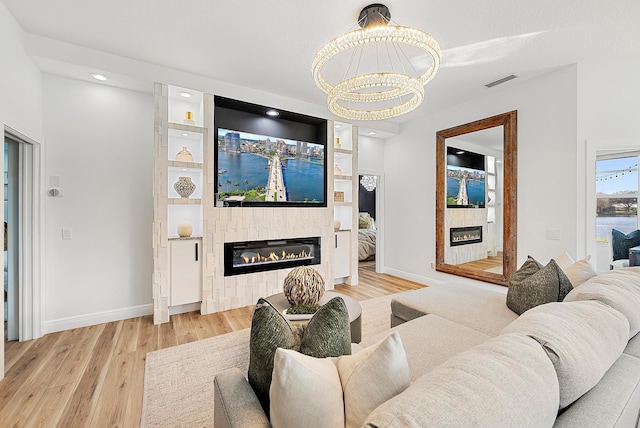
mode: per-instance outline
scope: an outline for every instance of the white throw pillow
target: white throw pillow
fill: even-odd
[[[564,269],[570,266],[575,263],[575,261],[566,251],[561,254],[561,255],[554,259],[560,268],[564,271]]]
[[[361,427],[370,413],[378,406],[402,392],[410,385],[410,375],[406,355],[399,334],[395,332],[386,338],[356,354],[337,358],[336,363],[344,395],[344,400],[346,428]]]
[[[275,354],[273,375],[270,391],[270,422],[274,428],[303,426],[307,428],[322,427],[345,427],[361,427],[367,416],[378,406],[406,389],[410,383],[408,363],[399,334],[394,332],[381,341],[353,355],[320,359],[304,355],[292,350],[278,349]]]
[[[582,259],[563,269],[564,272],[569,279],[574,288],[580,285],[593,277],[598,275],[594,268],[591,265],[589,261],[590,255],[588,258]]]
[[[275,353],[273,375],[269,393],[270,399],[270,417],[271,425],[275,428],[287,427],[296,428],[304,426],[306,428],[336,427],[344,427],[344,404],[342,394],[342,389],[339,376],[332,358],[316,358],[304,355],[295,351],[278,348]]]
[[[554,260],[567,276],[573,287],[576,287],[593,277],[598,275],[594,268],[590,265],[590,255],[583,259],[576,261],[566,252],[564,252]]]

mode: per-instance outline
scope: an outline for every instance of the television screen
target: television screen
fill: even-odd
[[[446,196],[448,208],[485,208],[485,186],[484,155],[479,154],[451,147],[447,147],[447,175]]]
[[[303,141],[296,141],[278,137],[251,133],[223,128],[218,128],[217,153],[217,182],[219,198],[228,205],[266,205],[271,204],[284,205],[317,204],[326,206],[325,198],[326,192],[325,145]]]

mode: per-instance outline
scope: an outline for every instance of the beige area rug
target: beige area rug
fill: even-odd
[[[249,328],[239,331],[153,352],[147,354],[145,366],[144,393],[141,427],[204,427],[213,425],[213,379],[216,373],[236,366],[246,373],[248,366],[248,352]],[[362,301],[362,338],[366,339],[389,328],[390,318],[390,301],[394,296],[390,295]]]

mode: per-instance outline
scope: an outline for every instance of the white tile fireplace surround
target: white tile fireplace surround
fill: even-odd
[[[487,248],[486,240],[479,242],[462,245],[458,245],[450,241],[451,231],[452,228],[457,228],[466,229],[471,226],[482,226],[482,233],[486,234],[487,230],[487,210],[482,208],[447,208],[445,214],[445,228],[446,238],[445,263],[455,265],[485,258],[487,257]]]
[[[321,245],[321,263],[313,266],[325,279],[325,289],[333,289],[332,277],[334,258],[334,238],[331,208],[290,208],[226,207],[211,209],[211,217],[205,220],[205,239],[210,241],[206,247],[212,250],[204,256],[206,265],[203,292],[202,313],[205,314],[255,304],[258,298],[282,292],[282,284],[291,268],[229,276],[224,276],[224,244],[229,242],[271,240],[290,238],[320,237]]]

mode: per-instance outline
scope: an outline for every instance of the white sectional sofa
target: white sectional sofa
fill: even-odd
[[[629,268],[609,272],[593,278],[571,291],[564,301],[541,305],[518,316],[505,306],[506,295],[470,285],[450,283],[398,294],[392,302],[391,330],[366,339],[361,345],[367,347],[393,331],[399,332],[406,353],[412,383],[407,389],[376,408],[367,418],[364,426],[373,427],[433,426],[438,427],[638,427],[640,405],[640,268]],[[215,427],[270,426],[241,371],[221,373],[215,380]]]

